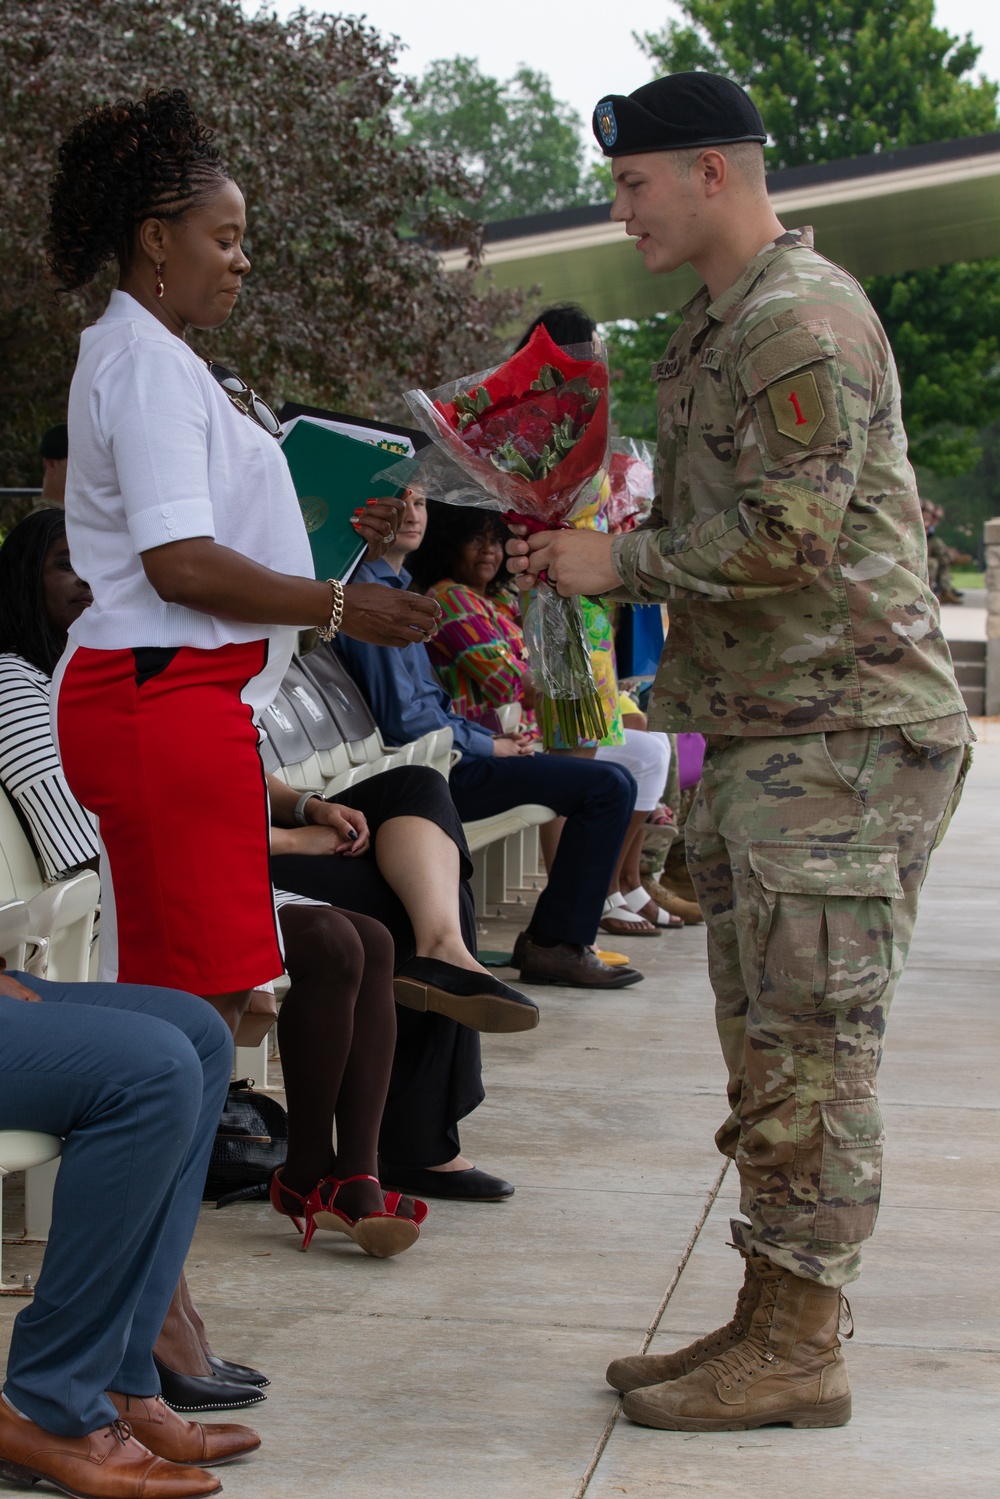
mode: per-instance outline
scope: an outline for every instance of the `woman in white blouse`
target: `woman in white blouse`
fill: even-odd
[[[202,359],[186,341],[189,331],[218,329],[232,313],[250,266],[242,247],[246,219],[242,194],[221,165],[216,147],[180,90],[163,90],[89,111],[62,145],[51,195],[49,262],[62,287],[75,291],[113,259],[120,277],[105,314],[84,332],[70,394],[66,520],[74,563],[93,589],[93,603],[75,623],[55,680],[54,725],[67,780],[97,819],[102,850],[102,976],[170,985],[204,995],[235,1029],[253,989],[278,975],[283,967],[268,874],[268,816],[254,718],[271,701],[290,660],[296,628],[343,629],[392,645],[428,637],[436,615],[414,605],[376,621],[365,593],[313,578],[310,549],[271,411],[240,379]],[[394,534],[394,504],[370,507],[365,533],[374,544]]]

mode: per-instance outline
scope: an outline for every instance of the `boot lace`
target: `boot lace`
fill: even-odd
[[[749,1328],[752,1312],[750,1304],[756,1291],[756,1276],[752,1269],[745,1279],[738,1294],[736,1305],[731,1322],[740,1329],[745,1331]]]
[[[733,1385],[748,1382],[769,1366],[780,1367],[782,1359],[748,1340],[743,1340],[716,1357],[703,1367],[722,1379],[725,1388],[730,1389]]]
[[[838,1322],[838,1334],[847,1341],[853,1338],[855,1330],[853,1314],[848,1298],[841,1291],[841,1301]]]
[[[748,1381],[769,1365],[778,1366],[783,1362],[754,1336],[751,1317],[747,1337],[709,1360],[703,1367],[722,1379],[725,1389]],[[777,1301],[781,1272],[777,1268],[772,1274],[770,1265],[764,1265],[759,1268],[755,1266],[759,1288],[757,1314],[766,1326],[770,1326]],[[746,1298],[741,1294],[734,1319],[739,1315]]]
[[[121,1418],[117,1418],[109,1424],[108,1430],[112,1435],[113,1439],[123,1445],[131,1438],[133,1434],[131,1426],[127,1421]]]

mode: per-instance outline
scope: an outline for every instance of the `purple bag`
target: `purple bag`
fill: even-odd
[[[697,784],[701,778],[705,751],[705,737],[699,733],[678,733],[677,738],[677,752],[679,785],[681,792]]]

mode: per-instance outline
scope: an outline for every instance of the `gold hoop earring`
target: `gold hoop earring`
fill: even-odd
[[[162,299],[164,292],[164,285],[162,277],[164,268],[163,263],[157,263],[155,270],[156,279],[155,292],[157,298]]]

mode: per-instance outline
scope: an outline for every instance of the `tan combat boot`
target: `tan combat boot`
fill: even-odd
[[[759,1301],[746,1337],[683,1377],[632,1392],[625,1397],[624,1412],[636,1423],[668,1430],[697,1431],[746,1430],[779,1422],[800,1428],[833,1427],[847,1423],[851,1414],[851,1396],[838,1334],[842,1292],[794,1275],[759,1254],[750,1256],[759,1284]]]
[[[760,1297],[760,1286],[750,1254],[740,1241],[747,1226],[734,1219],[731,1224],[734,1239],[733,1245],[743,1257],[745,1264],[744,1280],[732,1318],[726,1325],[683,1348],[667,1354],[650,1354],[625,1357],[612,1361],[606,1372],[607,1382],[615,1389],[627,1394],[633,1390],[681,1378],[746,1337]]]

